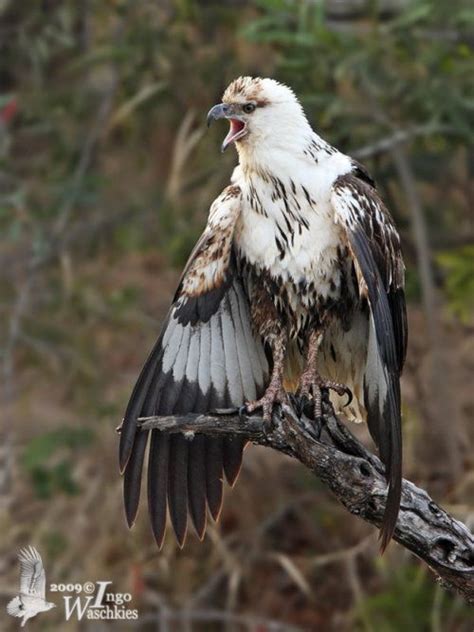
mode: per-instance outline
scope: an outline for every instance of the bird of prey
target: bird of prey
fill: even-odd
[[[12,599],[7,605],[7,612],[12,616],[22,618],[21,627],[25,625],[27,620],[32,618],[38,614],[54,608],[56,604],[45,601],[46,589],[46,580],[42,559],[35,547],[30,546],[19,551],[18,557],[20,564],[20,594]]]
[[[167,509],[180,547],[185,541],[188,512],[200,539],[206,528],[206,504],[212,517],[218,519],[222,502],[223,475],[232,487],[239,473],[245,442],[236,437],[220,438],[140,431],[136,419],[153,415],[199,413],[218,408],[246,406],[249,413],[261,408],[265,420],[270,421],[275,404],[287,403],[290,390],[314,405],[315,417],[321,414],[321,393],[328,393],[337,411],[348,402],[345,396],[353,395],[352,404],[344,409],[350,418],[366,421],[386,468],[388,495],[381,531],[381,549],[386,547],[395,529],[401,494],[402,442],[399,380],[406,354],[407,328],[404,293],[404,269],[398,233],[367,169],[323,140],[311,127],[292,89],[270,78],[239,77],[228,86],[221,102],[208,112],[208,122],[226,118],[231,125],[221,150],[234,143],[240,159],[230,183],[211,205],[207,225],[190,256],[159,337],[140,374],[125,413],[120,436],[120,466],[124,476],[124,502],[129,527],[134,523],[139,501],[144,454],[149,441],[148,480],[148,503],[152,529],[159,547],[163,544]]]

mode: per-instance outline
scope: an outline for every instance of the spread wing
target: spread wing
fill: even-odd
[[[20,593],[45,599],[45,573],[41,557],[35,547],[30,546],[20,550],[18,557],[20,564]]]
[[[332,188],[331,201],[335,211],[335,221],[344,227],[358,283],[360,297],[368,303],[370,314],[368,349],[364,378],[364,402],[367,410],[369,430],[380,451],[381,458],[385,465],[389,489],[381,536],[383,550],[391,537],[395,527],[400,505],[402,456],[400,387],[399,379],[405,359],[407,343],[407,327],[404,291],[404,266],[401,254],[399,237],[390,216],[369,180],[360,177],[357,168],[354,173],[339,177]]]
[[[138,417],[204,412],[212,409],[238,406],[261,395],[267,382],[268,367],[262,344],[252,334],[248,299],[236,270],[233,242],[234,227],[240,212],[240,188],[231,185],[213,203],[206,228],[194,249],[186,266],[160,336],[142,370],[134,389],[125,414],[120,436],[120,464],[124,477],[124,500],[128,525],[133,525],[138,509],[143,461],[149,433],[137,430]],[[180,434],[166,435],[154,429],[151,433],[148,469],[148,502],[152,529],[157,543],[161,548],[165,532],[167,507],[178,542],[182,546],[186,535],[188,509],[199,538],[203,537],[206,524],[206,503],[214,520],[219,516],[222,500],[222,479],[224,473],[230,485],[234,483],[240,469],[244,442],[235,438],[215,438],[196,435],[190,439]]]

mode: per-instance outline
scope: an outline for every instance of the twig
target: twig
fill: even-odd
[[[181,432],[191,437],[195,432],[210,435],[237,435],[245,437],[254,443],[273,448],[298,460],[316,475],[348,510],[373,525],[380,526],[384,511],[386,496],[386,486],[383,463],[358,441],[328,407],[325,412],[324,423],[321,433],[315,432],[314,423],[304,415],[298,418],[291,407],[284,407],[274,416],[272,429],[266,430],[261,417],[241,415],[236,411],[218,411],[207,414],[191,414],[180,416],[149,417],[140,420],[142,430],[157,429],[163,432],[172,433]],[[427,563],[436,574],[444,587],[456,590],[468,601],[474,601],[474,538],[465,525],[455,519],[435,503],[426,492],[404,479],[400,512],[394,539]]]
[[[452,129],[448,126],[434,125],[436,124],[428,124],[415,126],[408,129],[397,129],[390,135],[358,149],[351,151],[350,155],[361,160],[366,159],[384,153],[391,152],[393,149],[418,137],[430,136],[434,134],[446,133],[444,134],[452,133]]]
[[[374,544],[374,538],[372,533],[354,545],[345,549],[327,553],[319,554],[310,559],[310,563],[313,568],[323,566],[334,563],[345,561],[350,558],[356,558],[367,550],[369,546]]]

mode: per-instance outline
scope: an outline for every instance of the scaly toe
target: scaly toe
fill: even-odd
[[[264,423],[267,428],[271,427],[273,411],[276,404],[289,404],[288,394],[281,388],[279,389],[267,391],[260,399],[246,403],[245,407],[248,413],[251,413],[260,408],[262,409],[262,415]]]
[[[272,418],[273,404],[275,403],[264,396],[261,399],[252,401],[245,404],[245,410],[250,414],[261,408],[262,410],[263,425],[264,431],[269,431],[272,427]]]
[[[245,411],[250,414],[254,412],[258,407],[262,405],[260,400],[254,400],[252,401],[246,402],[244,406],[242,407],[244,411]]]

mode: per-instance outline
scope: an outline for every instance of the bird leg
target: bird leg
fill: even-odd
[[[322,405],[323,391],[333,390],[340,396],[346,394],[348,398],[347,406],[352,399],[352,394],[349,388],[343,384],[322,378],[317,369],[317,357],[323,336],[322,332],[318,330],[313,330],[309,337],[307,358],[305,369],[301,376],[297,393],[300,398],[312,399],[314,404],[314,415],[317,420],[322,418]]]
[[[283,334],[273,336],[266,338],[270,344],[272,349],[273,363],[273,368],[270,382],[264,394],[260,399],[246,403],[246,409],[250,414],[259,408],[263,408],[263,416],[264,422],[267,426],[271,425],[273,409],[276,404],[289,404],[288,396],[283,386],[283,376],[284,360],[286,348],[286,340]]]

